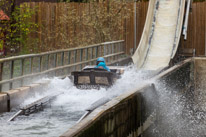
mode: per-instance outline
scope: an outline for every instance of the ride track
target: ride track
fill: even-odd
[[[182,31],[182,27],[184,15],[185,7],[185,0],[150,0],[147,15],[145,24],[141,39],[139,45],[137,49],[132,57],[134,64],[136,65],[138,69],[149,70],[160,70],[168,66],[171,59],[174,58],[175,54],[177,50],[180,37]]]

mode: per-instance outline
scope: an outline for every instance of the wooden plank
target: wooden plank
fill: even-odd
[[[41,26],[41,3],[38,3],[37,7],[38,5],[38,10],[37,19],[37,21],[38,19],[37,24],[39,24],[39,26]],[[38,37],[40,46],[40,51],[41,49],[42,41],[41,34],[43,33],[38,33]],[[41,32],[42,31],[42,27],[40,27],[39,27],[38,31]]]
[[[41,3],[41,12],[42,16],[41,14],[42,26],[43,26],[42,31],[43,33],[41,37],[42,39],[42,45],[41,45],[44,52],[47,48],[46,44],[47,36],[45,36],[47,33],[46,16],[47,16],[46,13],[46,7],[45,9],[46,5],[45,3]]]
[[[203,14],[202,11],[203,6],[202,8],[202,2],[198,2],[200,3],[197,3],[197,8],[198,6],[197,11],[197,35],[196,33],[197,40],[198,52],[200,56],[204,55],[203,38],[204,39],[203,35],[204,31],[203,33],[204,29],[203,31],[202,20],[203,15],[202,17]]]
[[[50,31],[49,35],[49,39],[48,42],[49,40],[49,45],[48,46],[52,45],[53,39],[53,19],[52,15],[53,17],[53,12],[54,10],[52,5],[50,2],[49,7],[49,14],[50,12],[49,16],[50,14],[49,18],[50,16],[49,23],[49,31],[50,29],[49,33]],[[49,49],[50,51],[50,46]]]
[[[198,50],[198,55],[202,55],[201,44],[201,35],[200,37],[201,33],[201,30],[202,32],[201,27],[201,20],[200,22],[201,18],[201,15],[200,17],[201,13],[200,8],[201,4],[200,6],[201,3],[197,2],[199,3],[196,3],[197,7],[198,7],[196,11],[196,20],[197,18],[196,23],[197,27],[195,28],[197,29],[196,34],[196,42]]]
[[[144,16],[143,3],[141,3],[140,10],[140,19],[139,17],[140,23],[140,30],[139,28],[140,32],[140,35],[142,35],[144,24],[143,25],[144,20],[143,22],[144,18]]]
[[[140,10],[140,6],[141,2],[137,2],[137,23],[138,21],[137,26],[137,47],[138,47],[141,37],[141,35],[140,30],[141,32],[140,23],[140,13],[141,15]]]
[[[194,49],[194,46],[192,44],[192,36],[193,32],[192,25],[193,27],[192,20],[192,12],[190,12],[189,15],[188,28],[187,35],[187,39],[185,43],[185,45],[187,48],[191,48]]]
[[[206,55],[206,14],[205,15],[205,25],[204,23],[205,27],[205,57]],[[206,2],[205,0],[204,4],[205,6],[204,11],[205,9],[204,13],[206,13]]]
[[[129,22],[130,18],[128,17],[126,20],[126,25],[125,23],[126,29],[126,40],[125,38],[127,47],[126,50],[127,55],[129,53],[130,43],[130,35],[129,26]],[[130,5],[128,5],[128,8],[130,8]]]
[[[130,45],[130,49],[129,50],[135,49],[134,48],[134,39],[133,41],[134,37],[134,7],[132,2],[132,7],[131,5],[132,9],[132,12],[133,10],[130,20],[130,30],[131,36]],[[130,51],[129,52],[130,54]]]
[[[45,20],[46,28],[46,34],[47,38],[45,42],[45,45],[48,46],[50,45],[49,39],[50,35],[50,29],[51,31],[50,27],[51,29],[50,18],[51,14],[50,16],[49,4],[47,3],[45,3],[45,14],[47,15],[45,19],[47,20]]]
[[[204,20],[203,23],[204,29],[203,36],[204,34],[203,40],[204,52],[204,56],[206,56],[206,13],[205,15],[206,11],[206,1],[204,1],[203,4],[204,5],[202,13],[203,15]]]
[[[55,22],[55,19],[54,16],[55,16],[55,7],[54,4],[50,4],[51,20],[50,20],[51,21],[50,24],[51,24],[51,31],[50,31],[51,32],[50,35],[51,37],[50,37],[50,44],[55,46],[55,44],[54,44],[54,38],[55,36],[54,36],[55,33],[54,32],[55,23],[54,22]],[[51,48],[49,47],[49,48]],[[51,49],[50,50],[51,50]]]
[[[200,44],[201,50],[201,54],[202,56],[205,55],[205,9],[204,11],[205,7],[204,2],[201,2],[200,5],[200,18],[201,24],[200,22],[201,27],[198,29],[202,29],[201,30],[200,38],[202,39],[200,39],[201,45]]]
[[[192,26],[193,30],[193,34],[191,35],[193,35],[192,40],[192,45],[195,47],[197,55],[198,55],[198,50],[196,40],[197,42],[196,37],[196,30],[197,32],[196,27],[196,3],[193,3],[192,9],[193,11],[192,10],[193,14],[193,17],[192,15],[193,21],[192,19],[193,28]]]
[[[194,11],[193,6],[194,8],[194,3],[190,6],[192,6],[192,12],[190,13],[189,22],[189,28],[188,37],[190,41],[191,42],[186,43],[188,44],[187,47],[190,47],[194,49],[196,48],[194,44],[194,36],[193,38],[194,34],[194,28],[193,24],[194,18],[193,20],[194,16]]]

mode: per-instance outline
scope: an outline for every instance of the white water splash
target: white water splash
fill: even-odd
[[[124,74],[123,74],[121,79],[117,80],[117,81],[112,87],[108,89],[102,88],[99,90],[91,89],[93,90],[81,90],[76,88],[70,80],[69,78],[61,79],[56,78],[50,79],[51,83],[49,84],[47,89],[42,89],[42,93],[38,93],[33,96],[22,103],[21,106],[28,104],[44,96],[59,92],[63,92],[63,94],[59,95],[49,106],[42,111],[38,113],[31,114],[30,116],[21,116],[16,119],[16,121],[10,123],[6,122],[14,113],[14,112],[0,114],[0,137],[11,137],[15,136],[28,137],[41,137],[50,136],[48,137],[58,136],[62,134],[72,126],[82,115],[89,106],[100,98],[105,97],[110,98],[110,99],[128,91],[131,90],[144,82],[148,75],[142,74],[141,72],[137,72],[133,66],[131,66],[126,69]]]
[[[193,93],[191,93],[195,91],[184,91],[184,93],[179,89],[172,89],[168,87],[166,83],[162,82],[156,82],[155,85],[157,92],[158,90],[159,100],[159,106],[158,110],[159,118],[157,123],[155,123],[155,128],[151,130],[152,135],[159,137],[169,137],[173,136],[178,137],[202,137],[206,135],[206,131],[205,130],[206,126],[205,124],[206,116],[205,112],[200,111],[196,109],[196,104],[192,104],[195,103],[191,100],[193,97]],[[169,84],[173,84],[175,83],[171,83]]]

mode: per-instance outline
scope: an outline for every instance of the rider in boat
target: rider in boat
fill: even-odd
[[[99,57],[96,62],[96,65],[98,65],[94,68],[101,68],[106,70],[110,72],[110,70],[106,65],[105,59],[103,57]]]

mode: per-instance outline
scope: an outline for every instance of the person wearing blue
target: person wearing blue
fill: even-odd
[[[106,70],[110,72],[110,70],[106,65],[105,59],[103,57],[99,57],[97,60],[96,65],[98,65],[94,68],[101,68]]]

